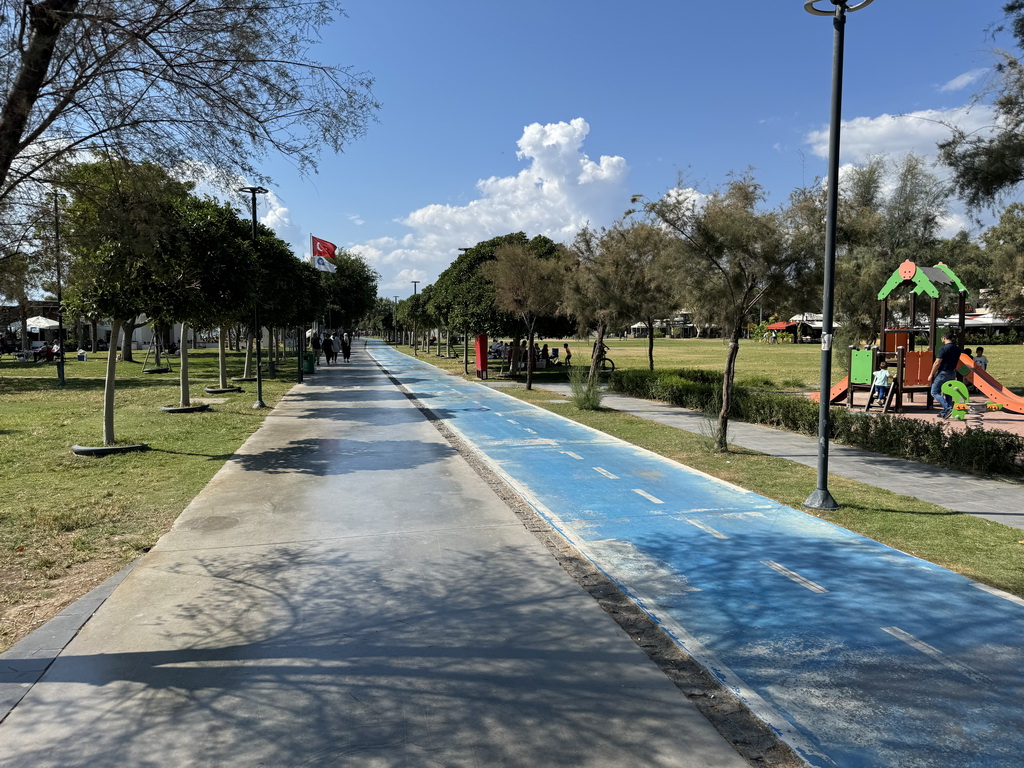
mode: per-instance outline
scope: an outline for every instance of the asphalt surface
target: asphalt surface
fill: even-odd
[[[951,510],[991,520],[1012,527],[1024,529],[1024,494],[1020,485],[895,458],[831,442],[829,449],[829,472],[901,494],[915,497]],[[818,438],[754,424],[732,422],[729,432],[729,443],[814,467],[818,466]],[[606,392],[602,399],[603,406],[698,434],[706,433],[708,426],[704,414],[661,403]],[[568,394],[568,384],[546,387],[563,394]],[[1016,420],[1024,417],[1012,415]]]
[[[690,654],[699,659],[793,746],[811,766],[878,766],[1021,766],[1024,750],[1024,654],[1018,641],[1024,631],[1024,600],[985,588],[945,569],[881,545],[819,519],[693,471],[475,383],[444,375],[426,364],[380,346],[375,353],[389,372],[471,445],[568,539],[637,600]]]
[[[0,767],[65,766],[553,766],[737,768],[747,764],[594,600],[575,583],[505,504],[357,345],[352,364],[324,368],[289,394],[142,560],[0,657]]]

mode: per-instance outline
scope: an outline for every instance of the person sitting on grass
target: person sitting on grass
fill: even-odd
[[[873,396],[880,402],[884,403],[886,397],[890,386],[890,375],[887,362],[883,359],[879,364],[879,368],[873,374]]]

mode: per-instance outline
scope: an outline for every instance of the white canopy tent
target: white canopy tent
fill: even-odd
[[[42,316],[34,316],[27,319],[26,324],[29,332],[36,332],[56,329],[60,326],[58,322]]]

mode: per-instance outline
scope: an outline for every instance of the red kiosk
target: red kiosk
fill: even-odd
[[[487,338],[486,334],[480,334],[475,337],[475,365],[477,377],[483,379],[487,379],[488,357]]]

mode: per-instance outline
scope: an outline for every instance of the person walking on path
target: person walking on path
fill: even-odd
[[[318,333],[314,333],[311,338],[311,342],[316,364],[319,365],[322,348],[321,338]]]
[[[931,384],[930,396],[943,406],[938,418],[948,419],[952,411],[953,405],[952,397],[942,394],[941,389],[943,384],[955,378],[957,368],[962,351],[960,347],[953,343],[950,332],[946,330],[942,337],[943,344],[938,353],[929,375],[928,379]]]
[[[348,333],[346,333],[342,336],[341,343],[341,349],[343,357],[343,361],[347,363],[350,361],[351,349],[351,339]]]
[[[327,364],[330,365],[334,356],[334,348],[332,340],[332,337],[328,336],[323,339],[322,348],[325,358]]]

